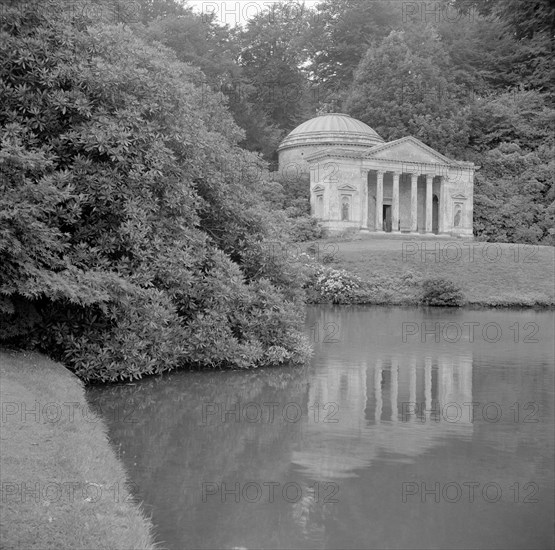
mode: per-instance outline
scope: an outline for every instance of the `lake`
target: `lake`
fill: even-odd
[[[108,425],[110,439],[127,469],[133,492],[155,524],[157,537],[165,548],[247,549],[424,548],[534,549],[553,548],[554,488],[554,351],[555,315],[553,311],[318,306],[307,309],[306,330],[314,345],[313,361],[304,368],[288,367],[249,371],[176,372],[130,384],[89,387],[87,397]]]

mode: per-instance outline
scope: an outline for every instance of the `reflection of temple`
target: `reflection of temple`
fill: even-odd
[[[308,470],[311,475],[323,479],[352,476],[357,468],[363,468],[381,456],[394,455],[398,461],[406,461],[436,445],[445,436],[468,437],[473,429],[469,407],[462,404],[472,402],[472,357],[440,356],[400,360],[394,357],[376,359],[370,364],[344,368],[332,365],[321,367],[309,391],[309,416],[303,431],[303,444],[301,450],[294,453],[293,461]],[[336,415],[331,415],[332,407],[323,410],[324,404],[334,402],[338,407]],[[318,418],[311,413],[317,406],[322,412]],[[337,418],[337,423],[329,422]]]

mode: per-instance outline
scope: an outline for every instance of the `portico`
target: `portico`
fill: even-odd
[[[445,176],[436,176],[432,173],[391,171],[381,169],[361,168],[362,180],[366,179],[366,186],[363,181],[362,214],[362,230],[393,233],[432,233],[437,234],[443,232],[441,211],[443,210],[440,205],[445,186],[444,180]]]
[[[373,147],[366,151],[335,147],[315,152],[305,158],[310,169],[312,211],[330,231],[339,231],[351,228],[367,232],[390,234],[439,235],[444,234],[472,238],[472,209],[474,165],[450,160],[413,137],[408,137]]]

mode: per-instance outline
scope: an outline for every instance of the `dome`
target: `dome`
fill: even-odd
[[[327,113],[311,119],[301,124],[286,136],[279,146],[278,151],[301,146],[330,145],[355,146],[371,147],[385,142],[371,127],[360,121],[342,113]]]

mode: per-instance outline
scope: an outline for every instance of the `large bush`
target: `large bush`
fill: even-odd
[[[349,304],[360,303],[363,293],[364,283],[360,278],[346,271],[323,266],[317,266],[313,273],[311,283],[309,287],[312,291],[311,300],[318,303]]]
[[[422,302],[427,305],[436,306],[457,307],[462,305],[464,301],[464,296],[461,289],[456,284],[449,280],[440,277],[425,279],[422,284]]]
[[[124,26],[92,25],[92,21],[56,12],[63,0],[49,3],[49,10],[37,10],[30,4],[14,10],[3,6],[0,35],[0,140],[0,340],[33,345],[63,360],[86,380],[134,378],[184,365],[247,367],[304,360],[309,349],[301,334],[303,311],[296,303],[302,295],[302,280],[295,268],[268,256],[261,245],[270,214],[257,194],[265,172],[257,156],[237,147],[243,135],[231,119],[221,95],[212,93],[197,84],[203,80],[199,71],[177,61],[169,49],[144,43]]]

